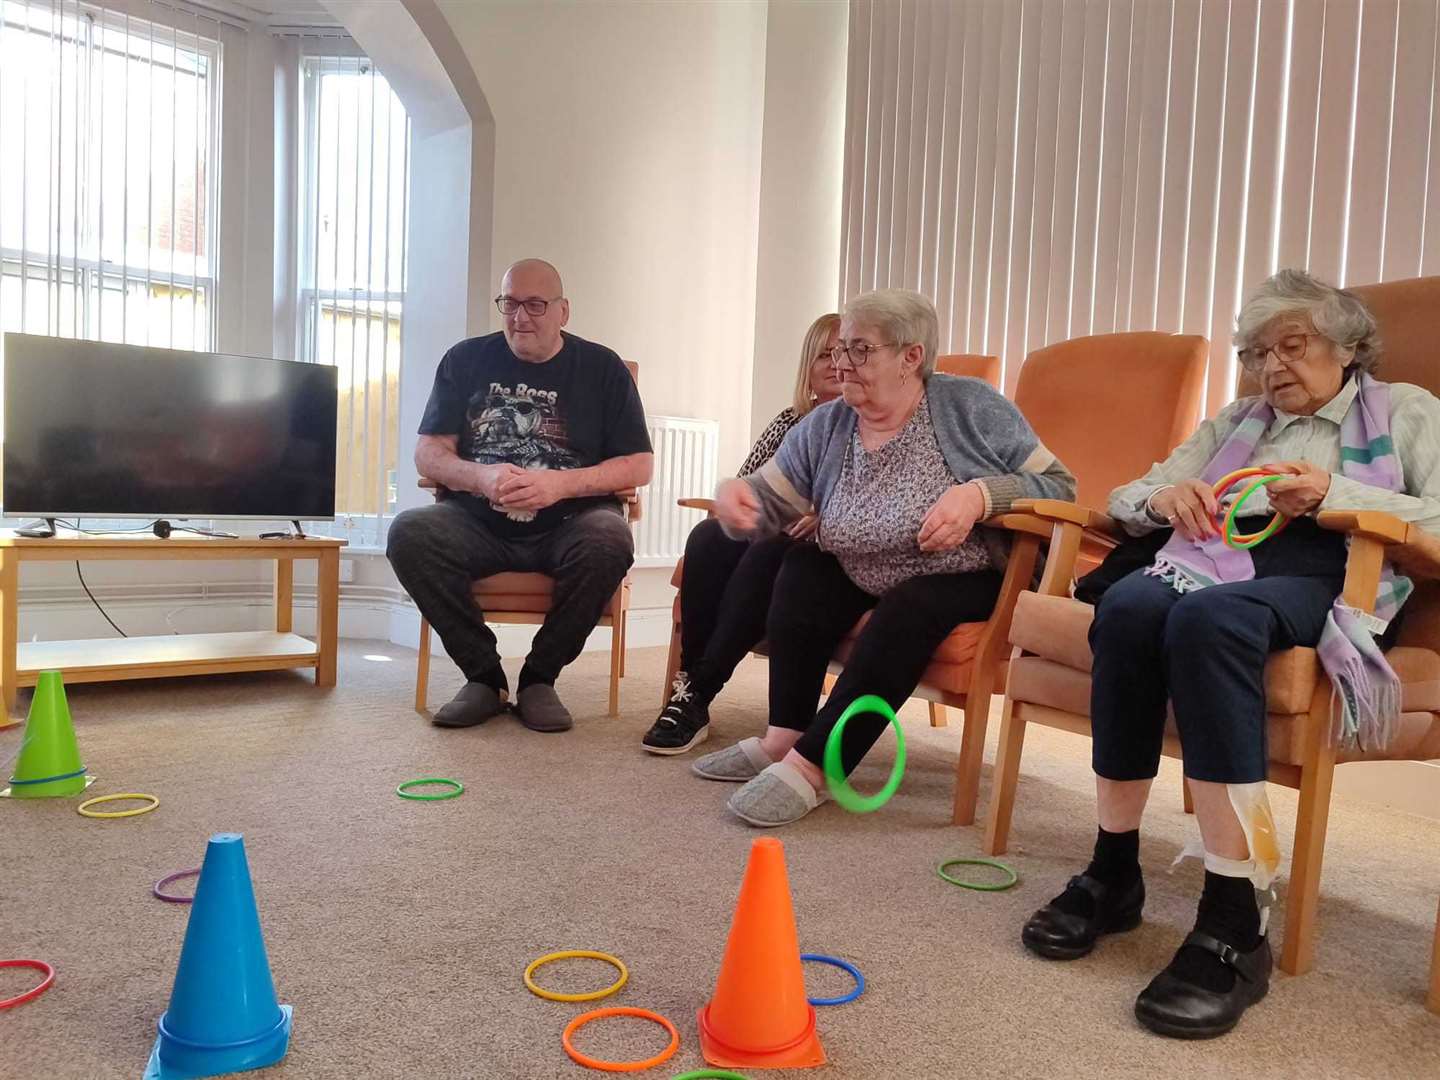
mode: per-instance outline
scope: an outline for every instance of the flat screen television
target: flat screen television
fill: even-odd
[[[7,333],[3,356],[3,512],[8,517],[324,520],[334,518],[337,423],[337,371],[333,366]]]

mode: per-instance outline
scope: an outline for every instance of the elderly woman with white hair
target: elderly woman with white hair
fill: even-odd
[[[1204,848],[1205,879],[1195,924],[1171,962],[1136,999],[1135,1014],[1146,1027],[1167,1037],[1204,1038],[1225,1034],[1267,992],[1272,965],[1265,920],[1279,854],[1265,790],[1267,762],[1264,667],[1271,651],[1314,646],[1335,688],[1336,738],[1381,744],[1398,714],[1398,682],[1373,636],[1393,631],[1410,583],[1387,568],[1376,612],[1390,627],[1341,604],[1347,540],[1310,519],[1319,510],[1381,510],[1440,534],[1440,401],[1419,386],[1381,383],[1373,375],[1381,354],[1375,320],[1358,296],[1289,269],[1265,281],[1246,299],[1237,321],[1238,362],[1259,381],[1263,393],[1232,402],[1145,476],[1112,492],[1108,510],[1135,539],[1076,587],[1076,597],[1098,603],[1090,632],[1093,661],[1091,709],[1099,830],[1091,864],[1025,924],[1021,939],[1031,951],[1054,960],[1086,955],[1102,935],[1132,930],[1140,922],[1144,888],[1138,856],[1139,826],[1159,758],[1170,703]],[[1218,503],[1213,488],[1221,478],[1245,466],[1282,474],[1235,512],[1241,532],[1254,535],[1278,511],[1289,527],[1248,550],[1225,544],[1217,518],[1241,491],[1234,487]],[[1134,557],[1123,574],[1125,549]]]
[[[816,408],[788,433],[776,456],[752,476],[724,481],[716,493],[715,516],[732,536],[773,536],[812,510],[819,515],[818,545],[794,545],[787,553],[774,589],[766,630],[770,659],[769,718],[765,733],[699,759],[693,771],[708,779],[744,783],[728,802],[731,811],[750,824],[769,828],[798,820],[824,799],[823,750],[841,712],[861,695],[878,694],[896,709],[911,695],[935,649],[958,623],[987,619],[996,601],[1008,547],[1004,534],[978,524],[1021,498],[1071,498],[1075,481],[1012,404],[982,380],[934,374],[939,331],[933,304],[917,292],[886,290],[862,295],[845,306],[833,357],[843,397]],[[884,729],[884,720],[861,714],[844,728],[841,750],[843,769],[852,771]],[[828,662],[843,637],[867,611],[869,619],[823,709],[816,711]]]

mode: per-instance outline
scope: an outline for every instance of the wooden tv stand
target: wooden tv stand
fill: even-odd
[[[103,536],[61,535],[50,538],[19,537],[12,531],[0,529],[0,690],[6,717],[13,715],[18,688],[36,686],[40,671],[61,670],[66,683],[87,682],[307,667],[314,668],[317,687],[335,686],[338,631],[339,551],[346,541],[325,538],[229,539],[174,534],[164,539],[148,534]],[[42,642],[18,642],[18,588],[20,564],[28,561],[235,560],[274,559],[275,630]],[[315,642],[292,632],[293,564],[296,559],[317,560],[317,609]]]

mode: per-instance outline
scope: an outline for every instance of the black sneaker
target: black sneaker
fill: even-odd
[[[669,702],[642,740],[642,748],[648,752],[659,755],[677,755],[686,752],[708,737],[709,729],[708,708],[697,701],[685,672],[679,672],[672,683],[673,691]]]

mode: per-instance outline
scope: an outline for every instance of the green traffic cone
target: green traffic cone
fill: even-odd
[[[63,797],[83,792],[95,778],[86,774],[81,760],[60,671],[46,671],[40,673],[29,710],[20,750],[10,780],[11,787],[0,794],[15,798]]]

